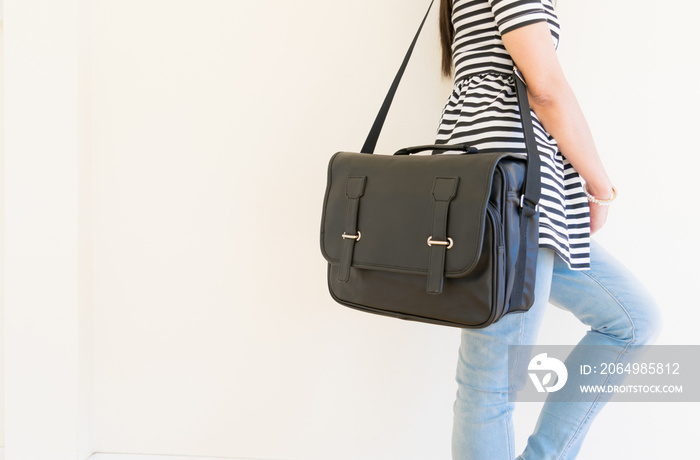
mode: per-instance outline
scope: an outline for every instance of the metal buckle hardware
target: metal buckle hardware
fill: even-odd
[[[524,194],[522,194],[520,200],[520,208],[523,208],[524,206],[524,198],[525,198]],[[535,208],[535,212],[538,212],[539,210],[539,204],[536,204]]]
[[[359,231],[358,230],[357,235],[348,235],[345,233],[342,234],[342,238],[345,239],[353,239],[357,241],[360,241],[361,237],[361,232]]]
[[[446,239],[449,241],[434,241],[432,240],[432,236],[433,235],[429,236],[427,240],[427,244],[430,246],[435,245],[440,245],[447,246],[446,249],[449,249],[453,247],[453,239],[449,237]]]

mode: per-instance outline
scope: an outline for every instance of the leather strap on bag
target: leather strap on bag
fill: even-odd
[[[432,234],[428,239],[427,243],[430,247],[429,266],[427,285],[427,294],[441,294],[443,285],[445,266],[445,254],[447,249],[452,247],[453,241],[447,236],[447,220],[450,202],[456,195],[459,177],[437,177],[435,180],[432,193],[434,198],[433,215],[433,227]]]
[[[361,234],[357,228],[357,223],[359,211],[359,205],[360,199],[364,192],[366,181],[365,175],[359,177],[349,177],[347,181],[346,190],[346,195],[348,199],[346,214],[346,223],[345,230],[342,236],[344,240],[340,263],[340,269],[338,275],[338,280],[346,283],[349,279],[355,244],[361,239]]]
[[[527,259],[528,222],[537,215],[539,208],[539,202],[541,191],[540,160],[534,133],[525,84],[515,70],[514,77],[516,84],[516,91],[521,114],[522,123],[524,127],[524,133],[526,148],[528,154],[527,175],[524,187],[524,192],[521,198],[522,219],[520,225],[520,234],[518,252],[516,260],[514,284],[509,304],[509,309],[520,309],[522,302],[525,278],[525,267]]]
[[[537,216],[541,191],[540,165],[541,163],[535,137],[525,83],[514,66],[513,75],[523,128],[527,157],[527,171],[524,186],[524,191],[520,202],[522,217],[520,225],[520,233],[518,253],[516,261],[514,285],[510,301],[510,309],[516,309],[520,307],[524,287],[529,221]],[[413,39],[373,124],[362,148],[361,153],[372,154],[375,148],[389,109],[414,49],[416,43],[435,0],[431,0],[429,7]],[[442,279],[444,275],[444,264],[445,246],[438,248],[431,247],[431,255],[428,288],[429,293],[441,293]],[[437,279],[438,268],[433,269],[433,263],[438,264],[437,257],[442,257],[442,275]],[[436,145],[436,150],[444,149],[445,145]],[[436,288],[439,280],[440,288]],[[434,253],[436,261],[432,260]],[[349,266],[345,268],[349,271]]]

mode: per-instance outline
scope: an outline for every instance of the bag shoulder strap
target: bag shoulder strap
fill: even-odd
[[[526,87],[517,70],[514,68],[513,74],[524,133],[528,161],[527,166],[527,175],[525,183],[523,196],[521,200],[521,206],[530,208],[532,212],[536,213],[541,191],[540,168],[540,161],[532,123]],[[395,95],[421,32],[435,0],[431,0],[429,7],[411,43],[373,124],[362,148],[361,153],[373,154],[375,149],[377,142]]]
[[[530,205],[536,212],[539,203],[541,192],[541,179],[539,151],[535,137],[530,106],[528,101],[527,90],[524,82],[519,75],[517,69],[514,69],[513,77],[515,81],[516,93],[523,127],[525,143],[527,155],[527,172],[523,195],[521,199],[521,206]]]
[[[398,71],[388,92],[363,146],[360,153],[373,153],[384,123],[396,92],[414,49],[416,43],[435,0],[431,0],[429,7],[421,23]]]

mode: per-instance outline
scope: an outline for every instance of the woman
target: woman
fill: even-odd
[[[658,307],[638,280],[589,237],[605,224],[610,203],[617,195],[600,159],[582,111],[563,74],[555,52],[560,32],[552,0],[442,0],[440,18],[444,76],[454,75],[454,89],[447,100],[438,129],[436,143],[469,143],[481,152],[510,150],[526,153],[512,74],[514,64],[526,83],[541,160],[542,194],[540,205],[539,249],[534,306],[525,314],[506,314],[499,322],[483,329],[463,329],[457,371],[458,391],[454,407],[453,458],[463,460],[518,460],[574,459],[577,455],[590,424],[610,395],[599,394],[592,402],[557,401],[557,393],[550,393],[524,451],[516,458],[511,414],[514,407],[512,396],[524,386],[530,355],[522,354],[513,366],[519,370],[517,382],[508,381],[508,345],[533,345],[548,302],[571,312],[591,328],[566,359],[567,369],[578,369],[578,363],[606,362],[627,363],[635,358],[635,346],[652,343],[658,335],[661,323]],[[619,383],[620,376],[596,375],[585,383],[606,384]],[[570,384],[575,385],[577,376],[569,375]]]

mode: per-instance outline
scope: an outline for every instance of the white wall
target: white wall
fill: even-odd
[[[92,146],[92,158],[81,157],[92,207],[77,216],[92,239],[92,255],[79,266],[90,273],[92,310],[81,309],[76,321],[94,326],[94,367],[80,381],[94,383],[94,447],[96,451],[292,460],[448,459],[458,330],[368,315],[334,304],[327,292],[318,235],[328,159],[334,151],[359,149],[428,1],[268,1],[103,0],[95,3],[91,115],[81,141]],[[605,162],[621,194],[599,238],[636,272],[665,308],[665,328],[659,343],[697,343],[694,325],[700,317],[692,287],[699,272],[691,264],[700,254],[684,213],[697,208],[691,188],[699,151],[691,136],[699,121],[693,79],[700,67],[692,52],[691,1],[676,2],[673,14],[648,1],[561,1],[559,7],[564,30],[559,54],[588,118]],[[579,458],[684,458],[691,452],[693,424],[681,423],[679,414],[698,405],[610,404],[595,423]],[[398,95],[378,147],[379,152],[432,141],[450,84],[440,77],[435,8]],[[552,307],[543,326],[540,343],[574,343],[585,330],[574,319]],[[537,415],[538,404],[521,404],[516,415],[517,442],[522,448]]]
[[[7,460],[33,459],[72,460],[85,458],[95,451],[90,442],[92,361],[90,286],[90,199],[89,193],[90,89],[89,28],[91,21],[88,0],[9,0],[4,2],[3,53],[3,192],[4,215],[3,242],[3,410],[4,453]]]
[[[4,227],[5,229],[4,220],[5,216],[4,207],[4,186],[0,190],[0,291],[4,293],[4,283],[5,279],[4,272]],[[4,446],[4,385],[5,381],[4,374],[4,339],[0,343],[0,446]],[[4,92],[0,90],[0,178],[4,178]],[[4,25],[2,21],[2,0],[0,0],[0,87],[4,86],[4,52],[2,51],[4,47]],[[0,296],[0,331],[4,330],[4,296]],[[0,180],[4,185],[4,180],[0,179]]]

